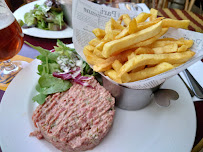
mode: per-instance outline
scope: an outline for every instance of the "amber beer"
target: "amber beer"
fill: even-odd
[[[14,18],[8,26],[3,25],[2,26],[0,22],[0,61],[4,61],[10,59],[16,55],[20,51],[23,44],[23,34],[20,26],[16,20]],[[6,18],[5,19],[6,21]]]

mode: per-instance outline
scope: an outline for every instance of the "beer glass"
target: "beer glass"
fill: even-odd
[[[22,63],[21,61],[17,61],[11,62],[10,59],[16,55],[21,50],[23,43],[23,34],[20,26],[14,17],[12,13],[9,9],[4,0],[0,0],[0,86],[1,86],[10,82],[14,77],[22,68]]]

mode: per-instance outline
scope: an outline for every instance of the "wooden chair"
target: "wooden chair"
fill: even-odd
[[[185,4],[184,5],[184,10],[188,11],[192,11],[191,10],[195,2],[195,0],[186,0]],[[168,8],[168,0],[159,0],[158,3],[157,8]],[[170,2],[173,3],[173,0]],[[155,1],[157,0],[153,0]]]
[[[142,3],[146,3],[146,4],[148,7],[157,9],[162,8],[167,8],[168,6],[168,0],[153,0],[149,1],[151,0],[148,0],[144,1],[146,0],[141,0]],[[150,4],[151,2],[151,6]]]
[[[202,152],[203,150],[203,137],[198,144],[193,148],[191,152]]]
[[[141,3],[145,3],[149,8],[161,9],[159,8],[168,8],[168,4],[169,2],[173,3],[175,1],[173,0],[108,0],[108,2],[116,2],[114,1],[127,2]],[[194,4],[195,0],[186,0],[184,8],[184,10],[191,11],[192,7]],[[96,1],[94,0],[89,0],[92,1]]]
[[[191,11],[192,8],[195,2],[195,0],[186,0],[184,6],[184,10],[187,11]],[[170,2],[173,3],[173,0]],[[201,6],[201,3],[200,4]],[[201,9],[201,8],[200,7],[200,9]]]
[[[195,0],[190,0],[190,3],[189,0],[186,0],[184,10],[189,11],[191,11],[192,7],[194,4]]]

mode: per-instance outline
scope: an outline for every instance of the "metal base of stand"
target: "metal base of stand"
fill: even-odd
[[[116,99],[116,106],[121,109],[126,110],[138,110],[142,109],[151,103],[152,99],[153,100],[160,106],[166,107],[170,105],[170,100],[177,100],[179,97],[177,92],[173,90],[167,89],[160,89],[160,85],[156,87],[151,89],[147,89],[139,90],[131,89],[121,86],[114,84],[105,78],[103,76],[103,85]]]

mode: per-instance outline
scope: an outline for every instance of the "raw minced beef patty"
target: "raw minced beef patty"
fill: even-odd
[[[92,87],[87,87],[74,83],[72,87],[68,91],[61,93],[56,93],[47,97],[46,101],[43,105],[39,105],[34,112],[32,118],[35,125],[38,129],[30,134],[32,136],[36,136],[40,139],[44,137],[48,141],[54,145],[58,149],[65,152],[78,151],[82,151],[86,150],[91,149],[97,145],[104,137],[108,132],[112,124],[115,111],[114,108],[115,100],[107,90],[103,87],[93,78],[88,82]]]

